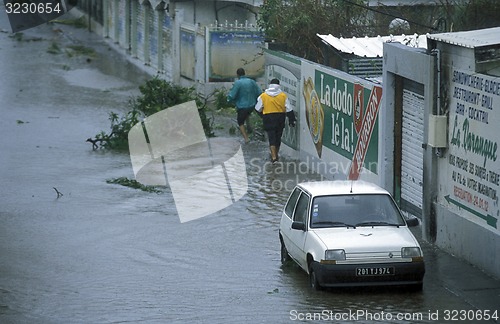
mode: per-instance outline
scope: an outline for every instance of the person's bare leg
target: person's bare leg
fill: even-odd
[[[272,145],[270,146],[271,158],[271,159],[273,163],[278,160],[277,150],[276,146]]]
[[[240,125],[239,127],[242,134],[246,143],[250,142],[249,141],[249,138],[246,131],[244,123],[243,125]]]
[[[252,133],[253,131],[251,124],[250,117],[249,115],[248,118],[246,120],[246,129],[248,133]]]

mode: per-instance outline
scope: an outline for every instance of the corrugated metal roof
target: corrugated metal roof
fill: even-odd
[[[352,75],[355,75],[363,78],[374,77],[378,77],[382,75],[383,69],[383,58],[356,58],[350,60],[347,68],[347,72]]]
[[[357,38],[356,37],[350,38],[338,38],[330,34],[328,35],[323,35],[317,34],[325,43],[330,45],[339,51],[344,53],[351,54],[361,57],[383,57],[383,44],[387,42],[398,42],[412,47],[427,48],[427,40],[425,35],[393,35],[387,36],[367,37]]]
[[[459,32],[444,33],[438,34],[428,34],[427,36],[429,39],[465,47],[472,48],[487,46],[493,45],[500,44],[500,27],[499,27],[485,29]]]

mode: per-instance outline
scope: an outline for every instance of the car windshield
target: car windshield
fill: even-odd
[[[405,223],[391,197],[386,194],[367,194],[351,195],[342,195],[320,196],[314,198],[312,205],[310,223],[311,228],[341,227],[376,226],[404,226]]]

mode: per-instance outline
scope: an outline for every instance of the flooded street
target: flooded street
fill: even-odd
[[[459,261],[423,242],[427,270],[423,292],[418,293],[397,289],[348,290],[316,292],[309,288],[306,274],[293,265],[281,266],[278,233],[281,208],[296,181],[320,179],[316,175],[273,167],[268,163],[267,143],[255,141],[243,146],[249,184],[248,193],[233,205],[209,216],[185,223],[180,222],[172,196],[168,189],[158,195],[105,182],[109,179],[134,176],[128,154],[103,150],[93,151],[86,139],[109,129],[108,112],[125,112],[129,98],[138,94],[138,85],[149,77],[116,53],[98,36],[66,26],[46,25],[26,31],[20,40],[12,37],[6,16],[2,11],[0,18],[0,112],[0,323],[286,323],[304,318],[307,313],[344,313],[364,311],[367,316],[337,320],[332,317],[322,319],[334,322],[388,322],[387,313],[391,314],[393,322],[410,323],[431,323],[430,312],[440,312],[441,320],[445,310],[491,309],[488,304],[479,305],[455,291],[453,284],[457,281],[465,281],[478,296],[483,289],[491,289],[491,280],[465,264],[459,269],[470,272],[447,272]],[[98,54],[88,62],[87,57],[48,53],[47,49],[55,42],[61,45],[75,43],[96,48]],[[500,286],[496,280],[496,290],[490,295],[498,297]],[[396,314],[408,314],[396,321]],[[54,188],[63,194],[59,199]]]

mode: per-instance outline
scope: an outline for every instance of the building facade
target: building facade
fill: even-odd
[[[389,143],[393,143],[386,153],[390,160],[385,171],[385,185],[409,205],[408,209],[422,216],[424,227],[424,237],[447,251],[476,265],[496,277],[500,277],[500,232],[498,222],[500,211],[498,203],[500,164],[498,157],[500,97],[500,27],[473,31],[428,35],[429,47],[427,51],[416,50],[397,44],[387,43],[384,47],[384,108],[389,112],[386,127],[395,129],[393,139],[390,131],[384,136]],[[411,149],[404,136],[414,138]],[[405,193],[404,186],[414,189]],[[412,168],[410,161],[416,162]]]
[[[265,47],[264,37],[256,26],[257,14],[262,1],[203,1],[199,0],[187,1],[129,0],[83,0],[78,3],[78,9],[89,16],[89,28],[109,39],[118,49],[131,57],[132,61],[167,81],[184,86],[194,86],[199,93],[208,96],[216,89],[224,87],[229,88],[236,77],[236,70],[241,67],[245,68],[247,75],[257,79],[262,78],[264,71],[264,62],[263,51]]]

